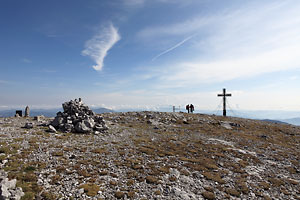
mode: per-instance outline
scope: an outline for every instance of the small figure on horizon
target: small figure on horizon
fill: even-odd
[[[29,117],[30,115],[30,111],[29,106],[26,106],[25,111],[25,117]]]
[[[186,106],[187,113],[188,112],[189,114],[190,110],[190,107],[188,103]]]
[[[194,109],[194,108],[193,104],[190,104],[190,112],[193,113]]]

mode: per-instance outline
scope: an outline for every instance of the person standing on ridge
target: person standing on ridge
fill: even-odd
[[[194,107],[192,103],[190,106],[190,112],[193,113],[194,109]]]
[[[190,110],[190,107],[188,103],[186,106],[187,113],[188,112],[189,114]]]

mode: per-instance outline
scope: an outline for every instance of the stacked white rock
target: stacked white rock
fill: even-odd
[[[7,172],[3,171],[5,170],[0,170],[0,199],[3,200],[9,200],[13,199],[16,200],[20,200],[24,193],[20,187],[16,187],[16,179],[9,180],[7,177]]]
[[[75,99],[68,102],[63,103],[62,106],[64,111],[62,112],[58,112],[57,115],[50,125],[51,125],[57,130],[64,132],[87,133],[94,133],[96,134],[101,132],[105,132],[108,128],[105,123],[104,119],[100,116],[95,114],[92,110],[90,110],[88,106],[84,105],[80,97],[79,100]]]

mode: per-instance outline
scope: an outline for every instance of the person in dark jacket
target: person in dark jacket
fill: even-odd
[[[187,113],[188,112],[189,114],[190,110],[190,107],[188,103],[186,106]]]
[[[190,106],[190,112],[193,113],[194,109],[194,107],[192,103]]]

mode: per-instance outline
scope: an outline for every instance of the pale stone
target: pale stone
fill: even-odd
[[[49,130],[47,131],[55,133],[57,132],[55,128],[51,125],[49,125]]]
[[[25,117],[29,117],[30,115],[30,111],[29,106],[26,106],[25,111]]]

